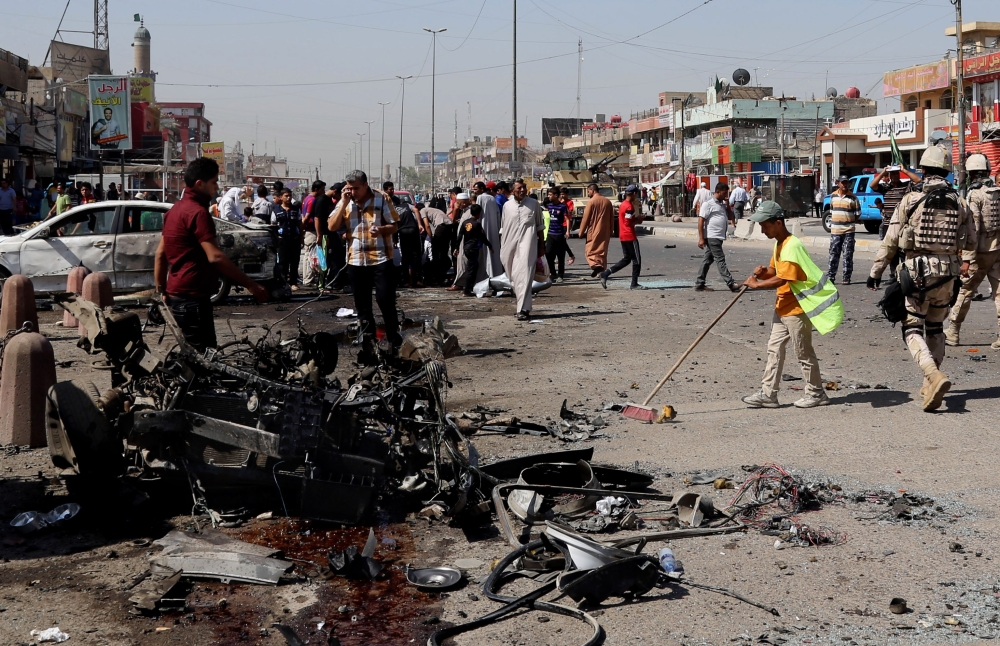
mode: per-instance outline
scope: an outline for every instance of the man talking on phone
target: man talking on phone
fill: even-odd
[[[353,170],[346,177],[341,199],[329,219],[329,231],[337,231],[346,224],[347,236],[345,240],[348,250],[347,266],[362,335],[370,340],[376,335],[376,326],[372,302],[372,289],[384,320],[386,338],[397,349],[403,341],[399,333],[395,285],[395,268],[392,262],[393,247],[392,236],[397,230],[397,215],[391,199],[383,193],[374,191],[369,187],[367,175],[362,170]]]

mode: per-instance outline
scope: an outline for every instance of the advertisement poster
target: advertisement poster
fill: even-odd
[[[60,78],[65,82],[81,80],[91,75],[106,75],[111,73],[109,51],[52,40],[51,45],[51,55],[53,79]]]
[[[130,77],[131,93],[131,103],[154,103],[154,87],[152,79],[140,77]]]
[[[88,76],[90,111],[90,138],[92,150],[127,150],[131,148],[131,119],[129,79],[125,76]]]
[[[947,60],[936,63],[915,66],[885,73],[883,84],[883,96],[887,97],[939,89],[948,87],[950,83],[949,64]]]
[[[214,160],[219,165],[220,171],[219,180],[225,182],[225,173],[226,167],[225,163],[224,142],[204,142],[200,144],[201,148],[201,156]]]

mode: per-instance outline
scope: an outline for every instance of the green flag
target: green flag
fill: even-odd
[[[902,155],[898,147],[894,134],[894,129],[890,129],[890,140],[893,164],[901,167],[905,167]]]

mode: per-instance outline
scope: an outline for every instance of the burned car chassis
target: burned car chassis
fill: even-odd
[[[327,332],[308,334],[300,325],[296,337],[283,340],[272,326],[258,339],[243,338],[202,354],[187,344],[168,307],[156,304],[175,343],[164,358],[157,357],[144,342],[138,314],[101,309],[68,293],[54,299],[83,323],[94,352],[103,350],[111,367],[112,388],[103,394],[75,382],[61,382],[50,391],[47,411],[49,444],[54,464],[63,468],[68,484],[115,480],[150,492],[179,484],[191,490],[196,508],[218,520],[220,511],[275,509],[313,519],[339,523],[357,523],[371,510],[381,487],[402,487],[422,500],[433,499],[452,514],[489,507],[479,490],[475,451],[445,414],[441,390],[447,385],[443,331],[439,324],[420,334],[418,360],[403,359],[373,345],[359,353],[359,370],[344,388],[332,374],[337,365],[337,337]]]

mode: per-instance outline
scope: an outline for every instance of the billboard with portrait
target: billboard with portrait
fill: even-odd
[[[88,76],[90,117],[90,149],[95,150],[131,150],[131,116],[129,79],[125,76],[101,76]]]

